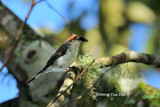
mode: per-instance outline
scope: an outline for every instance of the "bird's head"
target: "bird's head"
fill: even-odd
[[[67,40],[67,42],[73,42],[77,41],[88,42],[88,40],[83,37],[79,37],[78,35],[72,33],[72,35],[71,33]]]

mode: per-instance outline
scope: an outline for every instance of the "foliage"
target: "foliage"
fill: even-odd
[[[150,86],[143,83],[140,83],[139,86],[139,91],[140,89],[142,94],[143,94],[141,98],[145,101],[147,101],[151,106],[158,107],[160,104],[160,90],[159,90],[156,88]]]
[[[144,105],[144,106],[148,106],[149,105],[153,107],[159,107],[160,103],[160,90],[157,89],[148,85],[145,85],[147,84],[141,82],[133,92],[128,98],[128,102],[126,103],[134,105],[135,104],[136,104],[141,101]]]

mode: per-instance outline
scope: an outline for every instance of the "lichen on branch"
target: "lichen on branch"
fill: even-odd
[[[109,57],[101,58],[96,61],[98,63],[103,63],[105,67],[111,66],[115,64],[120,64],[129,62],[142,63],[148,65],[153,65],[153,66],[158,68],[159,66],[160,68],[160,58],[159,56],[149,55],[151,54],[140,53],[133,51],[127,51],[123,52],[117,55]]]
[[[85,74],[82,76],[81,80],[82,84],[83,82],[82,87],[84,87],[84,90],[81,91],[89,90],[88,92],[89,96],[93,97],[92,98],[92,99],[96,99],[96,97],[94,93],[95,93],[94,90],[95,92],[95,87],[93,85],[96,81],[98,78],[100,74],[100,65],[97,63],[93,63]],[[92,56],[89,54],[83,54],[85,55],[81,55],[80,54],[79,59],[81,63],[84,68],[93,60]]]

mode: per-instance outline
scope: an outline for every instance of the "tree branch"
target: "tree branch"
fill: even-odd
[[[64,82],[59,91],[59,92],[54,100],[53,100],[46,106],[49,107],[57,107],[62,106],[63,103],[65,99],[66,95],[69,95],[72,88],[73,84],[77,82],[79,79],[88,69],[93,63],[95,60],[94,60],[82,71],[82,68],[83,67],[78,66],[80,67],[71,67],[67,72],[67,74],[65,78]],[[75,80],[75,76],[76,77],[75,71],[78,71],[76,70],[81,71],[83,72],[80,73],[80,76],[79,74]]]
[[[159,66],[160,68],[160,58],[159,56],[149,55],[151,54],[140,53],[133,51],[127,51],[123,52],[117,55],[109,57],[101,58],[95,61],[98,63],[102,63],[104,66],[108,67],[114,65],[125,63],[131,62],[142,63],[148,65],[153,65],[153,66],[158,68]]]
[[[26,23],[31,12],[36,3],[35,0],[32,0],[32,3],[28,13],[26,17],[24,22],[22,23],[17,35],[15,39],[15,44],[14,42],[13,46],[10,51],[8,56],[7,57],[4,61],[2,67],[0,68],[0,72],[1,72],[3,68],[4,68],[11,58],[16,48],[17,47],[20,40],[22,34],[24,30]]]

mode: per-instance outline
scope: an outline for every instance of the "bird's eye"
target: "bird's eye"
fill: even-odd
[[[77,37],[72,38],[75,39],[77,39]]]

